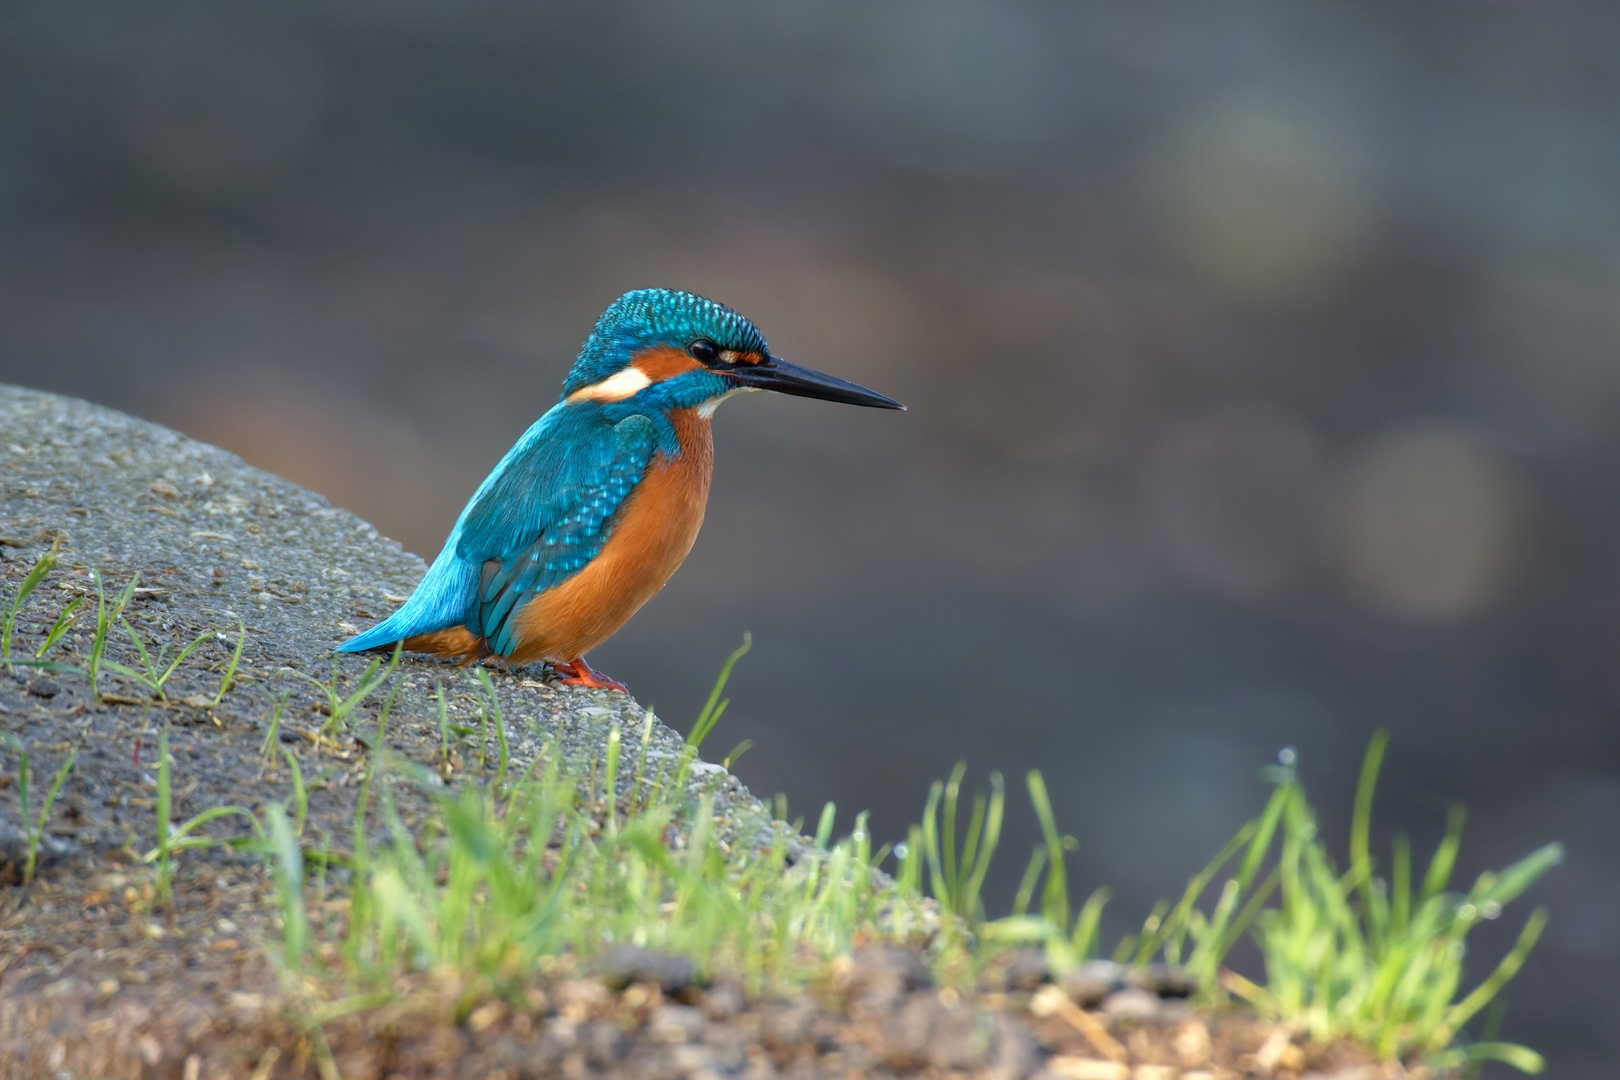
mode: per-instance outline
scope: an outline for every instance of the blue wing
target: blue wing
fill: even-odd
[[[634,414],[614,425],[597,408],[559,405],[535,423],[501,461],[467,504],[443,549],[407,603],[391,617],[339,646],[339,651],[358,652],[436,630],[462,625],[486,640],[496,655],[508,655],[514,648],[512,617],[524,598],[561,584],[595,558],[610,536],[614,515],[642,477],[661,439],[652,419]]]

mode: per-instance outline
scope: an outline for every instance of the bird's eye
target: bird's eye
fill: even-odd
[[[719,350],[715,344],[705,339],[700,339],[691,343],[688,347],[689,353],[701,363],[707,364],[715,362],[718,358]]]

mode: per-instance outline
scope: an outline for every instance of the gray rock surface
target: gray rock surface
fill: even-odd
[[[72,630],[45,656],[83,669],[90,653],[99,575],[110,600],[137,574],[139,588],[124,615],[152,654],[165,647],[173,654],[202,633],[207,636],[165,686],[165,700],[104,667],[97,701],[84,675],[19,667],[8,677],[0,667],[0,726],[28,748],[40,792],[71,746],[79,757],[49,832],[62,841],[104,851],[153,834],[141,811],[149,800],[159,728],[166,728],[173,752],[177,820],[223,802],[257,807],[288,795],[287,776],[266,766],[259,750],[279,699],[287,697],[278,732],[282,743],[312,754],[311,824],[342,841],[356,769],[373,743],[383,694],[375,692],[355,709],[335,749],[314,738],[328,720],[327,694],[309,680],[333,684],[345,698],[358,687],[371,659],[331,653],[334,644],[398,606],[424,572],[424,563],[347,511],[329,506],[322,497],[170,430],[87,402],[0,385],[0,615],[35,559],[57,542],[61,563],[21,610],[13,656],[33,656],[50,624],[75,596],[85,596]],[[509,774],[527,769],[546,743],[583,768],[602,757],[611,725],[621,725],[627,762],[639,755],[645,712],[626,694],[558,686],[539,666],[490,672],[506,727]],[[404,659],[386,736],[392,752],[449,774],[495,776],[500,743],[471,670],[428,659]],[[710,792],[734,835],[755,836],[770,818],[764,807],[724,770],[700,763],[689,780],[693,790]],[[647,736],[650,769],[674,760],[684,746],[681,735],[654,721]],[[453,738],[451,763],[444,767],[437,695],[444,691],[449,723],[480,732]],[[237,683],[213,705],[241,624],[247,633]],[[108,658],[132,668],[142,666],[131,636],[119,628],[110,640]],[[15,799],[0,791],[0,820],[16,813]]]

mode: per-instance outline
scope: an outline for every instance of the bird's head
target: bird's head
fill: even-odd
[[[899,402],[844,380],[773,357],[762,335],[748,319],[720,304],[684,291],[665,289],[642,289],[623,294],[603,312],[568,376],[561,396],[568,402],[624,403],[650,411],[693,408],[710,415],[721,399],[739,391],[767,390],[877,408],[904,409]]]

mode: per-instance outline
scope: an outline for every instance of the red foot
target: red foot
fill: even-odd
[[[590,688],[617,690],[628,694],[628,688],[623,684],[590,667],[582,655],[572,661],[564,663],[553,663],[553,669],[560,675],[564,676],[561,680],[562,685],[579,686]]]

